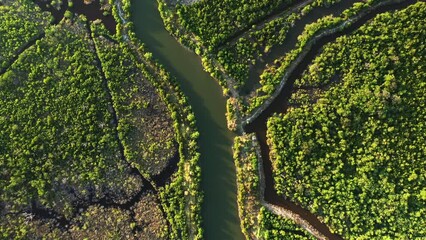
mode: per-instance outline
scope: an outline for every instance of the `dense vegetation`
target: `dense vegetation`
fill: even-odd
[[[44,29],[49,23],[50,19],[48,15],[35,10],[31,4],[29,4],[25,1],[11,1],[11,3],[7,5],[3,5],[0,3],[0,46],[0,73],[9,64],[8,60],[11,60],[19,51],[23,49],[28,42],[38,37],[42,34]]]
[[[313,10],[325,5],[330,8],[334,8],[338,1],[312,1],[297,6],[297,8],[291,8],[280,13],[270,20],[252,27],[243,34],[229,42],[219,49],[216,55],[219,63],[221,64],[228,75],[233,78],[237,87],[243,95],[251,91],[254,86],[246,86],[250,78],[258,78],[258,76],[250,76],[250,71],[254,71],[254,68],[264,68],[265,63],[271,63],[269,59],[272,52],[284,54],[283,48],[290,48],[289,40],[295,35],[294,25],[309,14]],[[326,15],[319,10],[317,13],[319,19]],[[290,29],[292,33],[290,37],[289,34]]]
[[[252,23],[275,10],[277,8],[292,2],[289,0],[281,0],[277,1],[265,0],[260,1],[248,0],[214,0],[212,1],[200,1],[192,5],[178,5],[177,10],[182,25],[190,31],[196,34],[204,45],[209,47],[212,49],[229,38],[230,36],[238,31],[251,26]]]
[[[174,137],[173,123],[166,105],[160,98],[153,85],[149,82],[141,71],[135,71],[135,62],[137,62],[137,58],[131,50],[130,46],[123,43],[119,45],[101,35],[95,38],[95,41],[102,66],[112,97],[119,121],[118,127],[124,146],[125,154],[129,161],[142,172],[149,176],[158,175],[168,164],[168,160],[172,158],[177,154],[177,150]]]
[[[2,202],[8,202],[12,206],[27,204],[30,199],[37,199],[48,206],[52,199],[58,197],[57,201],[65,201],[64,196],[59,197],[52,193],[65,192],[64,186],[68,186],[76,192],[82,192],[89,184],[99,190],[110,185],[120,188],[125,184],[125,170],[114,135],[113,116],[107,109],[109,104],[102,86],[101,69],[97,69],[94,48],[82,22],[71,25],[65,23],[47,30],[44,38],[25,51],[0,79],[1,89],[1,148],[2,190]],[[117,181],[110,183],[104,176],[114,174]]]
[[[2,188],[1,201],[4,206],[2,212],[18,214],[16,220],[11,214],[3,218],[2,231],[3,237],[17,237],[30,231],[31,225],[13,224],[9,229],[4,223],[20,221],[22,213],[32,214],[35,209],[34,205],[53,210],[68,219],[76,215],[75,203],[109,197],[114,202],[120,203],[136,193],[142,186],[141,179],[131,174],[119,150],[119,143],[116,138],[110,104],[103,86],[101,69],[97,67],[96,54],[94,46],[83,22],[78,21],[73,24],[66,22],[48,29],[45,37],[19,56],[18,60],[0,78],[2,88],[1,129],[1,150]]]
[[[129,239],[184,239],[201,237],[199,209],[202,198],[198,188],[200,175],[198,164],[197,132],[194,117],[185,97],[165,70],[152,60],[152,55],[144,50],[131,31],[131,24],[117,26],[117,35],[111,35],[100,21],[89,22],[85,16],[68,14],[56,25],[49,25],[50,13],[43,12],[31,1],[1,1],[0,7],[2,22],[0,40],[5,47],[1,49],[1,58],[5,63],[4,73],[0,75],[0,238],[11,239],[45,238],[108,239],[112,238]],[[118,9],[114,8],[114,15],[119,22]]]
[[[426,177],[425,104],[426,51],[424,41],[426,34],[426,3],[420,2],[401,11],[380,15],[351,35],[339,38],[335,43],[328,44],[300,79],[296,80],[294,93],[290,101],[291,106],[286,114],[273,116],[268,123],[268,136],[271,148],[277,193],[292,199],[321,218],[335,232],[347,239],[422,238],[426,237],[424,216],[426,212]]]

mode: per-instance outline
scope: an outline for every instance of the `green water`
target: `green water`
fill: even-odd
[[[237,191],[236,184],[235,168],[232,158],[231,148],[234,135],[226,127],[225,111],[226,101],[222,94],[222,90],[216,81],[203,71],[200,60],[195,54],[182,47],[164,28],[163,23],[158,11],[156,0],[132,0],[132,18],[137,36],[143,41],[154,56],[170,73],[176,77],[183,91],[188,98],[197,118],[197,126],[200,133],[200,142],[201,158],[200,163],[202,170],[202,189],[205,195],[202,211],[204,234],[205,239],[216,239],[220,240],[233,239],[243,239],[238,215],[236,195]]]

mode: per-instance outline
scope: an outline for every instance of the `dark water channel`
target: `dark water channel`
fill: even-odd
[[[104,11],[101,10],[100,0],[94,0],[89,4],[85,4],[83,0],[72,0],[72,7],[69,7],[68,0],[62,0],[61,3],[60,8],[58,9],[48,4],[48,1],[44,0],[33,0],[43,11],[48,11],[53,15],[55,24],[59,23],[64,16],[65,12],[68,10],[74,13],[79,14],[85,15],[87,19],[91,21],[100,20],[111,33],[115,33],[116,29],[116,23],[114,17],[110,14],[104,16]]]
[[[205,239],[243,239],[238,215],[236,193],[237,195],[235,168],[233,161],[231,148],[234,136],[227,128],[225,116],[226,99],[222,96],[222,91],[218,83],[203,70],[199,57],[181,46],[165,29],[157,8],[157,2],[153,0],[132,0],[132,18],[137,36],[141,39],[153,54],[154,58],[158,59],[172,75],[176,77],[183,91],[187,96],[196,116],[198,129],[200,133],[200,138],[202,178],[201,186],[205,196],[202,211],[204,234]]]

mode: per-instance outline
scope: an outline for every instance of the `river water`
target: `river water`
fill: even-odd
[[[202,211],[204,234],[205,239],[243,239],[238,215],[236,195],[237,191],[236,184],[235,167],[233,161],[231,149],[234,136],[227,128],[225,116],[226,99],[222,96],[220,85],[203,70],[198,56],[182,47],[164,28],[162,20],[157,9],[156,0],[132,0],[132,15],[136,34],[154,55],[178,81],[182,89],[187,96],[197,118],[197,126],[200,132],[200,145],[202,157],[200,163],[202,170],[202,189],[205,195]],[[296,212],[306,220],[331,239],[340,238],[330,233],[327,227],[316,219],[312,214],[290,202],[285,202],[282,198],[277,196],[273,188],[272,171],[269,160],[265,134],[267,117],[274,112],[283,112],[286,108],[286,103],[292,88],[292,83],[303,71],[316,55],[324,44],[333,41],[338,37],[352,32],[379,13],[402,8],[414,3],[417,0],[408,0],[401,3],[382,7],[366,15],[344,30],[323,38],[314,45],[311,50],[293,72],[288,85],[265,111],[244,129],[249,132],[256,132],[262,147],[263,158],[269,180],[266,184],[265,200],[279,206],[284,206]],[[350,0],[344,5],[331,9],[336,14],[358,0]],[[312,18],[319,18],[314,11]],[[300,21],[310,21],[309,17]]]
[[[199,143],[201,154],[200,164],[202,169],[202,177],[201,186],[205,196],[202,208],[204,239],[244,239],[240,227],[240,221],[238,216],[237,199],[236,177],[231,148],[234,136],[227,128],[225,115],[226,109],[226,100],[222,95],[222,91],[218,83],[203,70],[199,57],[181,46],[164,28],[163,23],[158,11],[156,0],[132,0],[132,19],[137,36],[142,40],[153,55],[177,80],[190,103],[196,116],[198,129],[200,133],[200,139]]]

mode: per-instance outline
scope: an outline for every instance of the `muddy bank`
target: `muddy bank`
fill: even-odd
[[[259,142],[261,153],[262,168],[263,174],[262,173],[264,187],[263,189],[264,193],[263,198],[267,206],[272,205],[268,209],[280,212],[280,208],[282,208],[281,212],[289,212],[285,215],[291,215],[291,219],[295,220],[298,224],[303,226],[313,235],[322,239],[342,239],[341,237],[332,233],[326,224],[322,223],[315,215],[288,199],[278,195],[275,191],[272,164],[269,155],[270,150],[266,140],[267,140],[266,131],[258,131],[256,134],[257,141]],[[300,222],[296,220],[300,218]]]
[[[167,2],[173,5],[181,4],[184,5],[191,5],[196,3],[202,0],[168,0]]]

